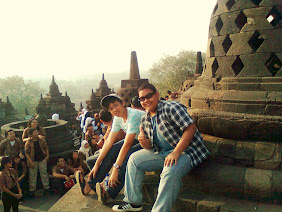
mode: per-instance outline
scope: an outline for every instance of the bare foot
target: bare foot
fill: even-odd
[[[84,192],[85,195],[89,194],[92,189],[90,187],[86,179],[85,183]]]

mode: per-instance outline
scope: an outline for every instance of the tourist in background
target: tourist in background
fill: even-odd
[[[12,168],[12,162],[10,157],[4,156],[1,161],[1,166],[3,169],[0,173],[0,186],[2,189],[2,199],[4,208],[4,212],[9,212],[12,206],[13,212],[17,212],[18,210],[19,200],[22,196],[22,191],[19,184],[17,175],[16,171]]]
[[[176,92],[171,92],[169,89],[167,92],[169,98],[167,99],[172,100],[174,100],[178,98],[178,93]]]
[[[46,134],[44,130],[40,125],[39,127],[38,121],[35,119],[31,119],[28,121],[27,128],[25,128],[23,133],[22,138],[23,142],[26,143],[26,141],[30,139],[28,132],[29,129],[31,128],[35,128],[37,131],[40,139],[46,139]]]
[[[5,156],[14,157],[19,156],[22,158],[24,158],[23,149],[23,142],[18,138],[16,138],[15,133],[12,129],[10,129],[5,133],[6,137],[0,144],[0,156]]]
[[[25,161],[20,159],[20,156],[16,156],[12,158],[12,166],[16,172],[18,177],[18,181],[23,195],[20,201],[21,201],[25,200],[23,199],[25,195],[25,191],[29,190],[28,189],[28,186],[26,178],[27,170],[27,166]]]
[[[72,166],[72,168],[76,173],[76,171],[80,171],[84,173],[84,169],[82,168],[83,166],[83,162],[81,158],[79,157],[78,150],[75,150],[75,151],[71,153],[71,155],[68,160],[67,163],[71,168]]]
[[[43,187],[45,191],[50,192],[49,180],[49,176],[47,172],[47,162],[49,158],[49,151],[47,143],[42,137],[40,137],[36,128],[30,128],[28,131],[30,138],[26,143],[25,146],[25,153],[26,155],[27,165],[29,169],[29,181],[30,195],[33,196],[36,189],[37,181],[37,174],[38,170],[39,170]]]
[[[61,196],[65,194],[74,184],[74,171],[70,166],[66,165],[65,159],[63,157],[59,157],[57,161],[57,165],[53,168],[52,173],[52,174],[54,178],[54,185],[55,187],[58,191]]]

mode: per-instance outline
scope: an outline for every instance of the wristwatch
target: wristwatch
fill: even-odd
[[[119,165],[116,163],[114,163],[113,166],[114,168],[119,169],[120,169],[120,165]]]

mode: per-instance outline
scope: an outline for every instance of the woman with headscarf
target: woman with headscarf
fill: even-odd
[[[90,150],[88,141],[84,140],[81,142],[81,146],[78,152],[79,152],[79,157],[83,160],[85,161],[88,157],[92,155]]]

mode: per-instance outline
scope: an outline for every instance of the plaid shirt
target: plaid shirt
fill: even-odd
[[[157,109],[156,120],[158,129],[170,145],[175,148],[182,136],[184,131],[187,127],[193,123],[193,119],[189,115],[185,106],[178,102],[172,101],[164,101],[160,100],[158,104]],[[192,140],[187,148],[184,152],[189,156],[192,162],[193,167],[201,163],[209,154],[209,152],[204,145],[202,137],[197,129]],[[150,140],[155,152],[160,149],[153,143],[153,129],[151,125],[151,117],[148,111],[141,119],[141,124],[144,130],[146,137]]]

